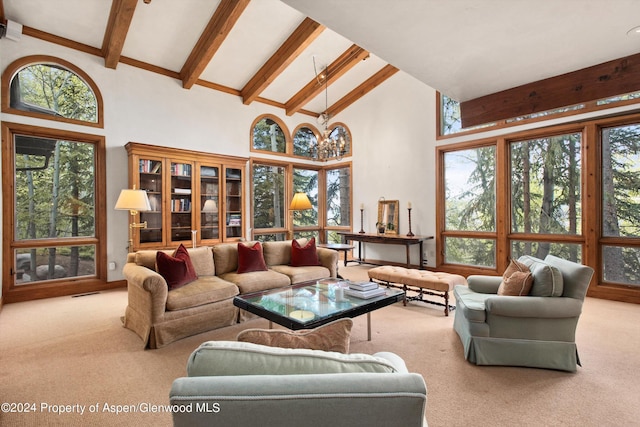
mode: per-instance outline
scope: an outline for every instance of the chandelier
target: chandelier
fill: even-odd
[[[316,72],[316,78],[321,85],[324,80],[325,102],[325,108],[324,112],[320,114],[317,120],[319,125],[323,128],[322,137],[315,146],[311,144],[310,151],[311,157],[321,161],[326,161],[330,159],[342,160],[346,152],[347,144],[344,131],[340,128],[336,128],[333,132],[329,129],[329,124],[330,116],[328,112],[328,67],[325,67],[324,72],[320,75]],[[314,70],[316,70],[315,58],[314,56]]]

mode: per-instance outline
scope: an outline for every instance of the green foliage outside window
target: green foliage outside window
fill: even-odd
[[[272,118],[265,117],[258,121],[253,128],[253,149],[282,153],[286,153],[286,139],[285,134],[281,127]]]
[[[90,87],[76,74],[60,66],[47,64],[38,64],[28,66],[19,71],[12,81],[12,93],[11,106],[19,109],[60,116],[94,123],[98,121],[96,97]]]
[[[285,171],[283,167],[266,165],[254,164],[253,169],[253,193],[254,215],[254,228],[281,228],[286,227],[286,200],[284,192],[284,187]]]
[[[350,206],[351,189],[350,188],[350,168],[340,168],[327,171],[327,218],[326,222],[328,226],[349,226],[351,217]]]

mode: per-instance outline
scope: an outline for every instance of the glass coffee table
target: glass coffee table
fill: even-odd
[[[341,318],[351,318],[367,313],[367,328],[368,340],[371,341],[371,322],[370,313],[374,310],[390,305],[402,300],[404,296],[404,290],[386,288],[384,294],[370,299],[362,299],[344,294],[344,289],[348,287],[348,282],[340,279],[324,279],[292,285],[288,287],[268,290],[236,296],[233,302],[235,306],[269,320],[278,324],[292,330],[311,329]]]

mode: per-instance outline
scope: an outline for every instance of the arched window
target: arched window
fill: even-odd
[[[287,151],[288,131],[285,125],[278,118],[268,115],[257,118],[252,127],[252,150],[265,151],[275,153],[286,153]]]
[[[307,124],[302,124],[294,131],[293,140],[293,155],[309,158],[312,158],[313,148],[317,145],[319,132],[313,127]]]
[[[347,127],[342,123],[334,123],[329,126],[329,128],[331,131],[329,135],[331,139],[341,142],[344,141],[344,145],[342,149],[343,156],[351,156],[352,154],[351,134]]]
[[[19,59],[10,65],[5,71],[2,78],[2,106],[3,112],[31,116],[53,120],[69,122],[93,126],[102,127],[102,104],[101,97],[94,83],[84,72],[73,65],[58,58],[42,56],[32,56]]]

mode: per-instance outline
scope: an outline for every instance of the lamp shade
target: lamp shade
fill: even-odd
[[[123,189],[120,194],[115,206],[115,209],[120,210],[147,211],[151,210],[150,202],[148,198],[147,194],[145,190],[128,189]]]
[[[218,212],[218,208],[216,203],[214,199],[209,199],[205,201],[205,202],[202,209],[202,212],[210,213],[214,213]]]
[[[311,203],[307,195],[302,192],[298,192],[300,193],[295,193],[290,206],[290,210],[305,210],[313,208]]]

